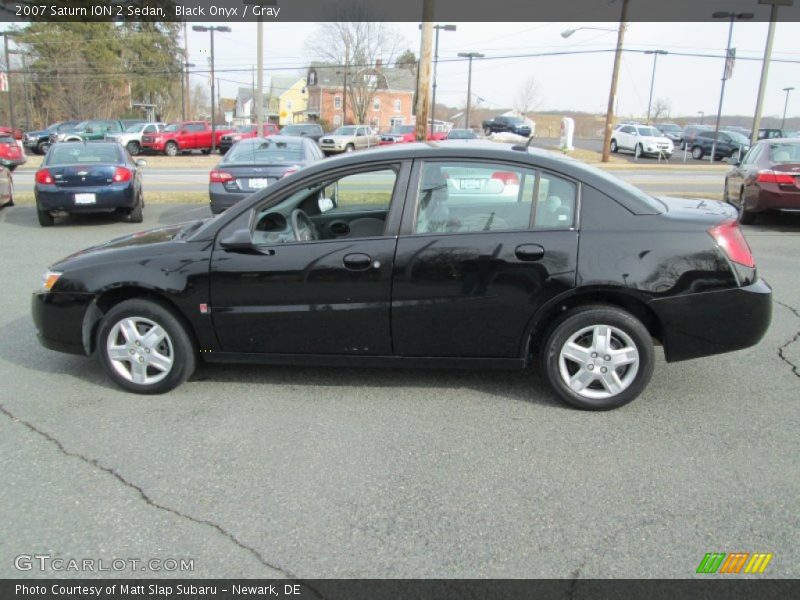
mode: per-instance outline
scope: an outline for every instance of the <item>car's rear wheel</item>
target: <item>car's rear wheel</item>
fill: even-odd
[[[739,209],[738,220],[740,224],[747,225],[751,225],[755,223],[757,216],[757,214],[746,209],[745,198],[745,190],[743,186],[740,191],[739,198]]]
[[[137,156],[141,152],[141,148],[139,142],[135,141],[131,141],[126,144],[126,148],[128,152],[131,156]]]
[[[178,152],[178,145],[174,142],[170,141],[165,146],[165,154],[172,157],[177,156]]]
[[[701,160],[703,158],[704,154],[703,148],[699,146],[696,146],[692,148],[691,153],[692,157],[697,160]]]
[[[54,217],[49,211],[43,210],[37,206],[37,216],[40,226],[44,227],[48,227],[54,225]]]
[[[148,394],[163,393],[175,388],[191,376],[196,366],[195,348],[186,329],[172,311],[156,302],[142,299],[131,299],[114,306],[104,317],[98,330],[97,347],[103,367],[112,380],[122,388],[135,393]]]
[[[610,143],[610,150],[613,154],[618,152],[618,145],[616,140],[612,139]]]
[[[144,203],[142,195],[140,194],[137,201],[135,206],[126,214],[125,221],[132,223],[143,223],[143,209]]]
[[[37,145],[36,150],[37,154],[43,155],[46,154],[46,153],[50,146],[50,142],[42,142]]]
[[[569,312],[553,326],[542,349],[542,368],[551,386],[562,399],[572,406],[587,410],[606,410],[616,408],[632,401],[645,389],[651,377],[654,366],[653,342],[648,331],[640,321],[627,311],[609,305],[592,305],[577,308]]]

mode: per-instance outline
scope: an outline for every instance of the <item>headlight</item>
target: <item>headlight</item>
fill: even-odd
[[[56,283],[62,274],[61,272],[51,271],[47,271],[42,277],[42,288],[46,291],[50,291]]]
[[[240,135],[239,135],[232,136],[231,140],[237,141],[242,139],[242,136]]]

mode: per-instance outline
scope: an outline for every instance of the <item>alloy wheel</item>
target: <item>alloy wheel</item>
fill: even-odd
[[[106,352],[113,369],[126,381],[142,385],[148,385],[157,383],[164,379],[174,367],[175,355],[172,341],[164,328],[154,321],[143,317],[133,316],[123,318],[113,326],[107,338]]]
[[[621,393],[629,387],[636,377],[640,363],[639,350],[629,335],[617,327],[602,324],[598,324],[581,329],[568,338],[560,350],[558,363],[560,376],[565,384],[575,393],[587,399],[598,400],[608,399]]]

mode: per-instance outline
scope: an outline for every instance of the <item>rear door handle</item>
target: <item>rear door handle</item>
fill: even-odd
[[[351,270],[365,270],[371,267],[372,261],[371,257],[362,253],[354,253],[343,256],[343,263],[345,267]]]
[[[544,256],[545,252],[544,248],[537,244],[522,244],[524,245],[517,246],[515,250],[515,254],[518,259],[522,261],[535,261],[539,260]]]

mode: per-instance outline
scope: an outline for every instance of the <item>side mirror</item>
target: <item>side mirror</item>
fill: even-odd
[[[318,206],[321,213],[327,212],[335,207],[334,201],[330,198],[324,197],[320,197],[318,201]]]
[[[147,161],[143,159],[138,159],[135,161],[135,165],[138,167],[146,167],[147,165]]]
[[[250,229],[238,229],[225,238],[220,241],[220,245],[226,250],[236,252],[255,252]]]

